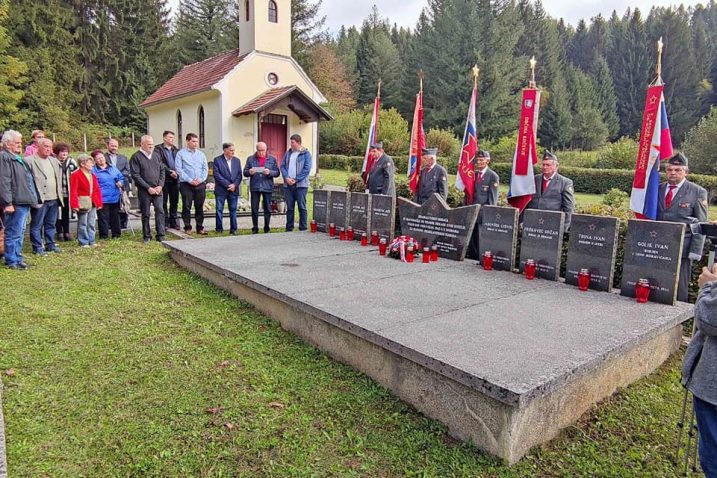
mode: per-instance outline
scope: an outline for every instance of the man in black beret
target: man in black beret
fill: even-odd
[[[683,153],[678,152],[666,160],[666,172],[667,182],[660,183],[657,220],[662,221],[686,223],[678,286],[677,300],[687,301],[691,271],[692,261],[701,260],[705,239],[705,235],[692,234],[689,224],[706,221],[708,205],[707,194],[705,189],[687,180],[688,168],[688,159]]]
[[[569,229],[573,212],[575,208],[575,203],[573,181],[568,178],[558,174],[559,162],[557,157],[547,149],[543,156],[541,165],[542,173],[534,176],[535,186],[536,191],[531,201],[526,208],[533,209],[561,211],[565,213],[564,231]]]
[[[366,186],[369,194],[378,194],[394,196],[396,195],[394,182],[395,166],[392,158],[385,153],[381,142],[377,142],[370,145],[369,153],[373,159],[373,164],[368,174]]]

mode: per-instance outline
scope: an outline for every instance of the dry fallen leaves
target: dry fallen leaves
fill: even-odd
[[[206,409],[206,413],[210,414],[215,415],[221,412],[222,410],[223,409],[219,406],[215,407],[211,407]]]
[[[273,401],[268,404],[269,407],[276,409],[284,409],[285,407],[285,405],[279,402]]]
[[[225,424],[224,422],[224,427],[228,429],[227,430],[231,431],[234,427],[234,424],[230,423],[231,422],[226,422]]]
[[[8,376],[13,376],[16,374],[16,370],[14,368],[10,368],[10,369],[5,370],[5,375]]]

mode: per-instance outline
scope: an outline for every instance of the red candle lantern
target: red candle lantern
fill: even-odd
[[[436,245],[433,245],[431,248],[431,261],[433,262],[437,262],[438,260],[438,249]]]
[[[379,244],[379,236],[377,231],[372,231],[371,236],[371,245],[374,246]]]
[[[431,258],[431,253],[429,248],[428,247],[424,247],[423,249],[422,258],[422,263],[429,263]]]
[[[641,278],[637,282],[635,291],[636,295],[636,299],[638,303],[645,303],[648,301],[650,293],[650,284],[648,279]]]
[[[335,223],[330,223],[329,226],[329,233],[330,237],[335,237],[336,235],[336,228]]]
[[[345,241],[346,239],[346,232],[344,228],[339,228],[339,238],[341,241]]]
[[[405,255],[406,259],[406,262],[410,263],[414,262],[414,250],[413,246],[408,246],[406,249]]]
[[[381,256],[385,256],[386,255],[387,245],[385,237],[380,240],[379,247],[379,253]]]
[[[317,231],[317,225],[316,220],[312,220],[310,224],[310,229],[311,233],[316,233]]]
[[[350,225],[347,230],[347,240],[352,241],[355,239],[354,232],[353,228]]]
[[[524,272],[527,280],[532,280],[535,278],[536,270],[536,264],[534,260],[532,259],[527,259],[525,262],[524,267]]]
[[[483,255],[483,266],[484,270],[490,271],[493,267],[493,256],[491,251],[485,251]]]
[[[367,235],[364,231],[361,236],[361,246],[367,246],[368,244],[368,240]]]
[[[591,277],[590,273],[588,269],[581,269],[578,274],[578,286],[580,291],[587,291],[590,283]]]

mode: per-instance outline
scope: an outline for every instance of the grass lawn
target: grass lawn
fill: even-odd
[[[669,461],[676,435],[675,424],[683,391],[678,384],[680,353],[653,375],[602,403],[545,448],[537,449],[511,469],[469,445],[451,439],[442,425],[413,411],[372,380],[307,345],[246,304],[174,265],[161,245],[126,236],[89,250],[69,244],[61,255],[29,259],[35,267],[23,273],[0,269],[5,291],[0,297],[0,369],[3,381],[9,473],[10,477],[65,476],[114,477],[139,476],[183,477],[196,476],[227,477],[668,477],[678,475]]]
[[[346,180],[352,173],[342,170],[327,170],[320,170],[320,174],[323,180],[327,184],[341,186],[346,186]],[[594,194],[588,194],[577,192],[575,194],[577,207],[586,206],[602,202],[602,195]],[[713,204],[709,206],[708,216],[709,220],[717,220],[717,205]],[[455,184],[455,175],[448,174],[448,185]],[[508,189],[508,185],[502,183],[499,191],[507,193]]]

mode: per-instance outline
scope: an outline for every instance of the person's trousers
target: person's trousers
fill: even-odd
[[[116,203],[103,203],[103,208],[98,211],[98,222],[99,234],[101,239],[107,239],[111,228],[112,238],[117,238],[121,236],[120,203]]]
[[[693,395],[693,402],[699,435],[699,445],[698,445],[700,464],[707,478],[717,478],[717,406],[710,404]]]
[[[58,218],[56,222],[56,236],[59,237],[63,235],[70,235],[70,225],[71,211],[68,196],[64,198],[64,205],[60,206],[59,211]]]
[[[692,269],[692,261],[687,257],[683,257],[681,263],[679,272],[678,285],[677,300],[679,301],[688,302],[689,285],[691,277]]]
[[[264,218],[263,231],[267,234],[270,230],[271,208],[272,192],[252,191],[250,193],[252,224],[252,232],[257,234],[258,230],[259,204],[261,199],[263,205],[263,214]]]
[[[286,230],[288,232],[292,231],[294,227],[295,208],[298,207],[299,211],[299,230],[304,232],[307,228],[308,216],[306,201],[308,187],[302,187],[290,186],[284,185],[284,194],[287,207]]]
[[[179,187],[182,198],[182,218],[185,231],[191,231],[191,209],[194,205],[196,226],[196,231],[202,231],[204,228],[203,224],[204,218],[204,211],[203,211],[206,194],[206,183],[204,182],[196,186],[193,186],[185,182],[181,182]]]
[[[97,217],[97,210],[94,206],[88,211],[78,213],[77,234],[78,243],[83,246],[88,245],[92,245],[95,243],[96,233],[95,225]]]
[[[229,193],[228,195],[217,195],[215,190],[216,219],[215,228],[217,232],[223,232],[223,214],[225,201],[228,203],[230,224],[230,232],[232,233],[236,232],[238,227],[237,222],[237,208],[239,196],[236,194]]]
[[[45,250],[52,251],[56,246],[55,241],[56,225],[59,209],[59,200],[50,200],[44,202],[39,208],[31,208],[30,236],[33,252],[41,252]],[[43,236],[44,238],[44,246],[43,243]]]
[[[177,214],[178,210],[179,194],[179,185],[178,181],[171,178],[166,179],[163,189],[163,205],[165,213],[165,227],[176,228],[179,227]]]
[[[4,212],[3,220],[5,231],[4,245],[5,247],[4,260],[6,265],[14,265],[22,262],[22,252],[25,228],[27,222],[27,218],[30,213],[30,206],[14,205],[15,211],[11,213]]]
[[[143,236],[144,240],[150,240],[152,236],[150,224],[150,207],[154,207],[156,236],[156,240],[163,240],[165,236],[165,222],[163,206],[163,194],[155,195],[150,195],[145,189],[139,189],[138,192],[139,206],[140,206]]]

